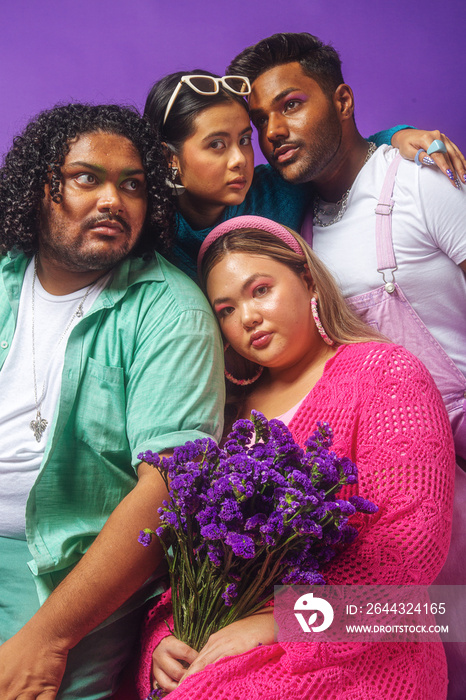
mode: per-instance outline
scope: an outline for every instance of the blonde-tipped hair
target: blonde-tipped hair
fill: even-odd
[[[328,336],[338,345],[371,341],[388,341],[385,337],[362,321],[349,307],[330,272],[300,235],[287,228],[298,242],[303,252],[302,256],[293,251],[286,243],[276,236],[263,230],[252,228],[245,228],[232,231],[214,241],[205,254],[201,269],[202,281],[205,289],[208,276],[213,267],[223,259],[227,253],[235,252],[269,257],[285,265],[299,275],[309,269],[315,291],[318,295],[318,303],[320,320]]]

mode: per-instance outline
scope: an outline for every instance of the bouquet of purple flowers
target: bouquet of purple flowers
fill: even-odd
[[[325,584],[319,569],[334,556],[337,546],[352,542],[358,531],[348,523],[348,518],[357,511],[373,514],[378,507],[357,495],[346,501],[335,497],[343,485],[357,483],[357,468],[347,457],[340,458],[331,450],[332,432],[327,423],[318,423],[318,429],[307,439],[305,451],[295,443],[287,427],[277,419],[267,421],[261,413],[253,411],[250,420],[238,420],[221,449],[212,439],[200,439],[175,449],[172,458],[162,458],[149,451],[139,455],[139,459],[151,464],[160,471],[169,489],[170,499],[159,508],[161,526],[154,532],[148,529],[141,531],[139,542],[148,546],[154,533],[159,536],[166,554],[171,582],[174,623],[174,635],[196,650],[200,650],[213,632],[256,611],[272,598],[274,584]]]

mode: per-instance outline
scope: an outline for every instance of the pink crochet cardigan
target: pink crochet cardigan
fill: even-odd
[[[327,362],[323,375],[296,412],[288,426],[301,446],[320,420],[327,420],[334,430],[334,450],[341,455],[346,455],[358,464],[359,484],[345,489],[347,496],[358,493],[378,504],[379,510],[375,516],[356,515],[352,520],[361,533],[356,541],[327,567],[325,574],[328,584],[431,584],[438,574],[446,557],[449,544],[455,461],[450,425],[440,396],[428,372],[416,358],[402,347],[384,343],[364,343],[344,346]],[[224,658],[189,677],[169,696],[171,700],[282,700],[289,698],[316,700],[439,700],[446,698],[447,672],[442,643],[313,643],[279,644],[258,647],[239,656]],[[168,632],[161,619],[170,616],[169,597],[166,593],[161,604],[149,613],[144,634],[138,686],[141,699],[150,692],[151,651]]]

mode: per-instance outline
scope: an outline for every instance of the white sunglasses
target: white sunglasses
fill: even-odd
[[[167,105],[162,125],[164,125],[167,119],[173,105],[183,84],[187,85],[198,94],[207,95],[214,95],[218,93],[220,84],[226,89],[233,93],[242,96],[251,94],[251,86],[248,78],[240,76],[226,76],[218,78],[211,76],[197,75],[182,76],[173,92]]]

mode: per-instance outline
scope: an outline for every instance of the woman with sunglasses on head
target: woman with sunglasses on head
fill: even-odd
[[[242,216],[216,226],[200,248],[199,275],[228,346],[226,377],[236,386],[235,405],[237,418],[247,418],[252,408],[260,411],[269,419],[276,417],[285,422],[301,447],[320,421],[328,421],[333,430],[335,452],[354,461],[358,467],[358,485],[344,488],[343,498],[357,494],[378,504],[376,516],[357,516],[350,522],[360,530],[356,541],[337,555],[322,571],[328,585],[430,585],[445,561],[449,543],[455,460],[450,427],[441,397],[424,365],[402,347],[390,343],[352,314],[328,271],[301,238],[277,223],[255,216]],[[445,700],[447,675],[445,655],[441,643],[377,642],[275,644],[272,609],[266,607],[258,614],[247,617],[213,634],[199,654],[172,636],[156,614],[147,629],[140,681],[141,698],[150,691],[150,650],[155,647],[152,669],[155,686],[169,691],[173,700],[213,698],[223,700],[257,697],[268,700],[296,697],[311,700],[375,700]],[[166,595],[157,612],[169,617],[169,599]],[[246,363],[240,375],[237,363],[230,364],[235,355]],[[188,671],[180,659],[190,664]]]
[[[203,240],[216,223],[248,211],[269,211],[271,216],[282,216],[285,222],[298,229],[307,205],[309,188],[296,187],[285,182],[268,166],[260,166],[254,170],[254,155],[251,141],[252,133],[245,96],[250,93],[249,79],[230,76],[220,78],[206,71],[196,70],[192,74],[179,72],[166,76],[154,85],[147,98],[144,115],[162,136],[170,171],[170,180],[178,210],[174,262],[191,276],[196,278],[196,258]],[[276,196],[280,185],[279,203]]]
[[[265,215],[298,231],[312,196],[312,185],[291,185],[268,165],[259,165],[254,170],[254,156],[251,141],[252,130],[245,99],[251,90],[248,78],[231,76],[219,77],[206,71],[196,70],[191,73],[177,72],[164,77],[153,86],[147,98],[144,115],[161,136],[170,170],[170,180],[178,207],[176,242],[174,252],[174,262],[192,277],[196,277],[196,258],[202,242],[214,225],[224,220],[246,213]],[[405,158],[414,158],[417,148],[436,137],[428,132],[420,132],[402,126],[368,137],[378,145],[393,142]],[[444,139],[449,152],[456,153],[449,140]]]

